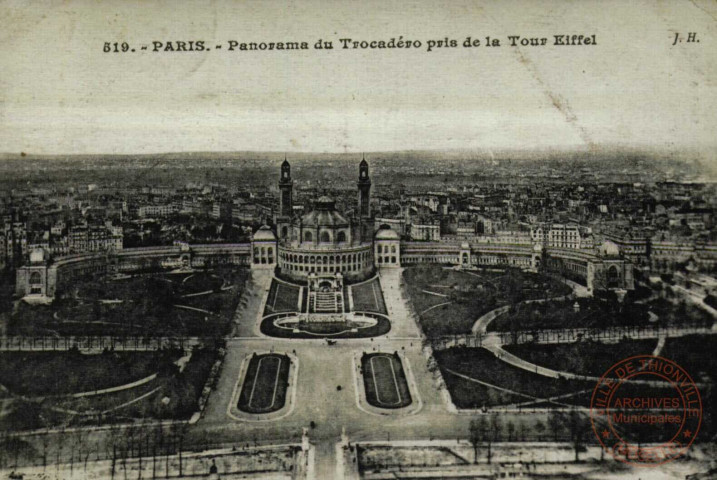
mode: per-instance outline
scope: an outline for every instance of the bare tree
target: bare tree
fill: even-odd
[[[179,477],[183,476],[183,453],[182,451],[183,447],[184,437],[186,433],[186,425],[183,423],[173,423],[171,426],[171,430],[173,435],[175,439],[176,448],[178,457],[179,465]]]
[[[80,428],[75,431],[75,443],[77,446],[78,460],[84,464],[84,471],[86,471],[87,464],[87,460],[89,456],[90,449],[88,445],[86,445],[86,434],[84,430]]]
[[[512,441],[515,433],[515,424],[511,421],[509,420],[506,424],[506,428],[508,437],[508,441]]]
[[[111,480],[114,480],[114,477],[116,469],[116,463],[118,455],[118,443],[119,439],[117,426],[111,423],[108,434],[105,441],[105,446],[107,455],[111,458]]]
[[[64,435],[64,425],[62,428],[62,432],[58,437],[56,443],[55,449],[56,453],[56,459],[55,463],[56,467],[56,474],[59,479],[59,473],[61,453],[64,443],[65,443],[61,437],[61,435]]]
[[[127,459],[133,457],[134,453],[135,443],[136,429],[134,425],[129,425],[131,426],[126,427],[124,433],[124,439],[122,455],[122,464],[124,475],[125,480],[127,479]]]
[[[538,420],[535,424],[534,428],[538,436],[538,441],[542,441],[543,437],[543,433],[545,432],[546,428],[545,424],[540,420]]]
[[[9,437],[9,431],[3,429],[0,433],[0,468],[6,468],[6,460],[5,455],[7,448]]]
[[[501,438],[502,430],[503,426],[500,418],[497,414],[491,416],[490,428],[492,433],[493,441],[497,441]]]
[[[182,477],[183,475],[183,449],[184,437],[186,433],[186,427],[182,422],[179,426],[178,431],[179,435],[178,440],[178,447],[179,469],[179,476]]]
[[[474,464],[478,464],[478,459],[479,447],[486,437],[487,427],[485,416],[480,416],[480,417],[472,419],[469,426],[469,440],[473,448],[474,454]]]
[[[47,459],[50,440],[49,437],[49,432],[46,432],[41,435],[42,452],[43,472],[46,470],[47,464]]]
[[[548,415],[548,427],[552,433],[554,441],[558,441],[558,435],[562,432],[564,421],[560,412],[551,411]]]
[[[74,475],[73,474],[74,466],[74,458],[75,454],[76,440],[73,435],[70,435],[70,443],[69,441],[70,449],[70,476]]]
[[[584,446],[585,437],[588,430],[588,422],[583,414],[582,414],[575,409],[572,409],[569,413],[566,419],[571,441],[575,454],[575,462],[579,462],[579,452]]]
[[[518,423],[518,437],[520,441],[525,441],[526,439],[526,427],[525,423],[521,418]]]
[[[152,478],[155,479],[157,474],[156,469],[156,463],[158,451],[158,447],[161,448],[164,443],[164,434],[163,429],[161,424],[156,426],[154,430],[152,450]]]
[[[144,451],[143,453],[144,430],[140,424],[136,431],[136,437],[135,442],[137,445],[138,470],[138,479],[142,479],[143,463],[143,457]]]
[[[501,421],[497,415],[492,415],[483,440],[487,443],[487,461],[489,465],[492,461],[492,444],[499,438],[502,427]]]

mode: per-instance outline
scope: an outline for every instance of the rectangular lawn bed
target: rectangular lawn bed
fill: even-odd
[[[300,287],[284,283],[273,279],[268,296],[267,297],[264,315],[269,315],[274,313],[291,312],[298,312],[299,306],[299,299]]]
[[[395,354],[376,353],[363,355],[361,362],[366,398],[369,404],[381,408],[401,408],[411,404],[411,396],[401,359]]]
[[[381,289],[380,283],[378,279],[374,279],[364,283],[350,287],[352,292],[354,311],[359,311],[374,312],[383,314],[387,314],[385,303]]]
[[[245,375],[237,407],[241,410],[250,413],[268,413],[279,410],[284,406],[286,399],[290,366],[289,356],[276,354],[253,355]]]

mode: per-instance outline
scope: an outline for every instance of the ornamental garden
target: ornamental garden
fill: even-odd
[[[0,397],[5,407],[0,419],[0,428],[7,431],[73,427],[157,420],[188,420],[198,412],[217,376],[224,350],[224,336],[231,332],[232,319],[249,274],[248,268],[215,268],[211,269],[173,271],[161,270],[132,275],[97,276],[74,282],[72,288],[59,293],[50,305],[33,305],[17,301],[7,321],[8,347],[0,355]]]
[[[688,334],[691,329],[709,329],[714,321],[710,314],[694,305],[688,305],[669,293],[669,288],[640,288],[618,299],[614,293],[597,294],[592,297],[577,297],[561,278],[516,270],[488,271],[462,271],[438,265],[428,265],[404,269],[404,288],[429,344],[433,345],[433,358],[430,367],[448,391],[453,405],[459,410],[480,412],[501,411],[528,412],[545,409],[564,410],[577,407],[588,408],[597,379],[618,361],[640,354],[662,356],[673,360],[694,374],[694,380],[701,384],[702,402],[705,407],[703,427],[714,431],[717,415],[712,406],[713,386],[717,377],[717,366],[710,354],[696,353],[713,351],[715,340],[712,335]],[[685,328],[685,335],[659,340],[659,332],[673,332]],[[635,394],[646,395],[650,388],[641,385]],[[656,389],[655,395],[666,394]]]

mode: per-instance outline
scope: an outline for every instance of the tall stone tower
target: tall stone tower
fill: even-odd
[[[285,159],[281,166],[281,177],[279,182],[280,196],[280,203],[279,214],[284,217],[291,217],[293,212],[292,192],[293,188],[293,181],[291,178],[290,165],[285,157]]]
[[[359,168],[359,179],[357,183],[358,187],[358,202],[359,212],[361,217],[370,217],[370,197],[371,181],[369,175],[369,167],[364,157],[361,162]]]

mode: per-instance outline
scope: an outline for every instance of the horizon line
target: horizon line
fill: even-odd
[[[317,151],[305,150],[293,151],[270,149],[272,150],[256,150],[252,149],[244,150],[173,150],[150,152],[74,152],[38,153],[26,151],[14,152],[0,152],[0,161],[14,156],[20,158],[56,157],[121,156],[125,157],[136,156],[215,154],[256,154],[286,156],[297,155],[301,156],[320,155],[360,156],[365,155],[410,153],[465,153],[485,155],[491,157],[497,154],[511,153],[536,154],[567,153],[576,153],[592,155],[624,153],[638,153],[662,155],[689,154],[700,154],[705,155],[711,153],[717,155],[717,145],[706,147],[686,147],[671,149],[662,147],[642,145],[604,144],[602,148],[580,144],[573,145],[559,145],[546,147],[524,148],[470,148],[403,149],[371,150],[359,149],[355,151]]]

